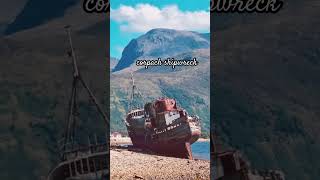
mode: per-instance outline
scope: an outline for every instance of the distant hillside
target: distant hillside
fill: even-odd
[[[211,17],[214,36],[213,46],[214,60],[212,64],[214,68],[213,95],[213,117],[220,137],[225,144],[241,151],[250,161],[253,167],[260,169],[279,169],[284,171],[288,180],[315,180],[320,178],[320,130],[320,86],[319,82],[320,76],[320,55],[319,42],[320,22],[319,5],[318,1],[288,1],[278,14],[241,14],[231,15],[223,14]]]
[[[165,76],[161,73],[135,73],[135,82],[139,90],[145,98],[138,98],[138,101],[145,103],[160,97],[165,97],[176,98],[178,105],[186,109],[190,114],[197,115],[201,118],[204,135],[209,132],[210,122],[209,84],[209,67],[207,63],[207,66],[204,65],[198,69],[190,70],[193,71],[199,71],[197,72],[191,72],[187,70],[176,72],[171,72]],[[125,125],[123,121],[127,111],[131,83],[129,74],[125,73],[126,74],[111,74],[111,81],[110,104],[111,131],[119,131],[126,132]]]
[[[119,61],[118,59],[111,57],[110,60],[110,70],[111,70],[116,66]]]
[[[210,48],[210,42],[208,34],[201,34],[196,32],[184,31],[180,31],[169,29],[154,29],[141,36],[136,39],[131,40],[129,44],[125,48],[122,54],[120,61],[114,69],[114,71],[118,71],[129,67],[139,58],[144,58],[151,57],[156,58],[160,57],[165,58],[176,55],[186,52],[198,49]]]

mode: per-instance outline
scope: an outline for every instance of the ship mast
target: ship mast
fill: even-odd
[[[132,87],[131,90],[131,94],[129,103],[129,107],[128,108],[130,112],[134,107],[133,106],[133,104],[134,96],[136,87],[135,84],[134,77],[133,76],[133,72],[131,72],[131,83]]]
[[[82,85],[87,92],[91,101],[93,102],[97,110],[106,124],[107,128],[109,127],[109,120],[106,114],[102,109],[100,105],[90,89],[89,88],[86,83],[82,78],[77,65],[77,60],[73,46],[73,44],[71,36],[71,31],[70,26],[66,26],[65,28],[67,32],[70,46],[70,50],[69,54],[72,58],[73,70],[73,77],[72,88],[71,97],[69,102],[68,117],[66,121],[66,127],[64,135],[64,140],[63,151],[67,150],[66,149],[66,145],[70,142],[73,146],[74,144],[75,132],[76,121],[78,113],[77,110],[77,93],[78,95],[77,88],[78,84]]]
[[[140,96],[140,97],[144,103],[145,99],[139,90],[135,83],[133,72],[131,72],[131,90],[130,99],[128,105],[128,110],[130,111],[134,109],[134,108],[138,108],[139,107],[135,107],[134,104],[134,99],[137,97],[135,96]]]

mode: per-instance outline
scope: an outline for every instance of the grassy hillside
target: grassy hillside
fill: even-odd
[[[164,73],[150,72],[145,72],[141,70],[138,72],[134,73],[135,83],[145,98],[137,100],[143,104],[160,97],[165,97],[176,98],[178,105],[186,109],[191,114],[198,115],[202,120],[202,126],[205,135],[209,132],[210,122],[210,110],[209,93],[210,95],[209,80],[209,53],[207,50],[206,54],[197,54],[200,56],[206,57],[206,60],[201,62],[199,66],[195,67],[183,67],[181,71],[176,71]],[[127,102],[128,102],[131,85],[131,80],[130,73],[123,72],[121,73],[111,75],[111,92],[110,101],[111,131],[118,131],[127,132],[123,120],[127,111]]]
[[[247,157],[255,168],[262,169],[279,169],[284,171],[289,180],[317,180],[320,176],[320,164],[318,160],[320,156],[320,135],[318,130],[320,126],[319,82],[320,76],[320,60],[319,37],[320,28],[319,15],[316,1],[289,1],[278,14],[258,15],[242,15],[238,18],[231,16],[217,16],[212,19],[213,27],[216,27],[213,50],[214,54],[214,68],[213,101],[215,122],[217,126],[219,135],[225,144],[242,151]]]

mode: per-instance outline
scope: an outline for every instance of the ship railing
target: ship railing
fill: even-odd
[[[64,180],[79,179],[77,180],[84,179],[106,179],[109,172],[109,165],[107,161],[108,156],[106,152],[100,152],[102,153],[98,153],[88,154],[84,156],[73,157],[65,160],[63,161],[55,168],[50,172],[48,177],[47,180]]]
[[[144,113],[144,109],[139,109],[141,108],[133,110],[132,110],[126,115],[130,118],[144,116],[145,112]]]
[[[105,139],[101,142],[102,141],[98,142],[97,139],[97,137],[95,135],[95,139],[94,143],[90,143],[90,138],[87,139],[89,140],[87,144],[82,143],[78,143],[75,141],[65,143],[62,141],[60,141],[61,145],[59,151],[62,158],[62,160],[70,159],[68,158],[71,157],[75,158],[75,157],[87,154],[90,154],[104,152],[108,152],[109,150],[109,140],[106,136]]]
[[[124,121],[126,125],[126,126],[130,127],[131,125],[126,121],[128,120],[124,120]]]
[[[63,160],[67,160],[68,159],[80,157],[86,155],[92,154],[105,152],[109,152],[109,144],[105,144],[107,143],[103,144],[98,144],[86,146],[79,146],[69,150],[63,152],[62,155]]]
[[[194,115],[196,116],[190,116],[192,120],[191,122],[193,122],[196,126],[200,126],[201,124],[201,120],[198,116]]]

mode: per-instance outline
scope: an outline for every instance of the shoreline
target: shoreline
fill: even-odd
[[[130,137],[123,137],[119,138],[110,138],[110,146],[114,146],[125,145],[132,145],[132,143]]]
[[[210,142],[210,139],[203,138],[199,138],[196,142]]]
[[[115,146],[124,145],[128,145],[126,144],[131,145],[132,143],[130,137],[112,138],[114,137],[110,138],[110,146]],[[210,139],[200,138],[195,142],[210,142]]]

